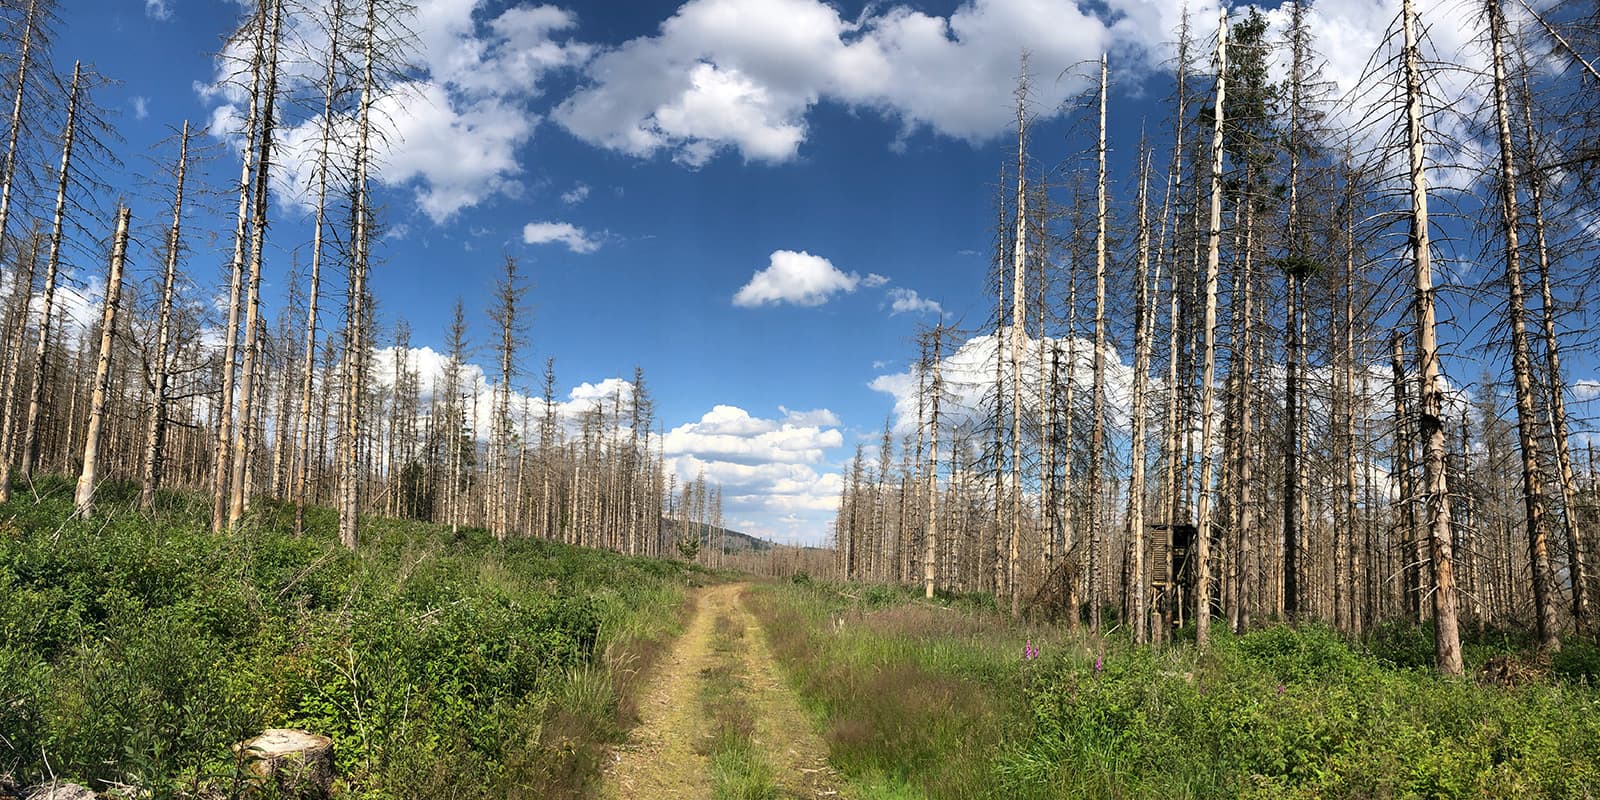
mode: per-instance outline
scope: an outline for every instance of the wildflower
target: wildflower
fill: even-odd
[[[1024,660],[1032,660],[1037,658],[1039,654],[1038,648],[1033,645],[1030,637],[1025,646],[1023,656]]]
[[[1103,671],[1103,662],[1101,654],[1097,654],[1093,669],[1097,675]]]
[[[1286,689],[1284,685],[1280,683],[1276,686],[1276,691],[1279,696],[1281,696],[1285,693]]]

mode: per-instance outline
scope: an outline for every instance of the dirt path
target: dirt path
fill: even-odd
[[[737,639],[738,656],[752,692],[756,719],[751,740],[774,770],[780,797],[805,800],[840,797],[839,782],[826,763],[826,748],[798,700],[781,675],[757,620],[743,605],[746,584],[728,584],[706,588],[696,597],[692,620],[662,663],[640,708],[641,721],[625,744],[616,748],[605,775],[601,796],[613,800],[654,800],[712,798],[707,756],[701,754],[710,731],[700,701],[702,684],[715,663],[712,641],[718,619],[727,619],[751,633]]]

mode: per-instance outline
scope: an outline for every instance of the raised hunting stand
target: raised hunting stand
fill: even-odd
[[[1196,569],[1192,566],[1191,552],[1197,530],[1195,526],[1186,524],[1152,524],[1147,527],[1151,584],[1155,597],[1155,606],[1162,622],[1163,635],[1183,625],[1187,617],[1192,617],[1194,612],[1192,607],[1195,591]]]

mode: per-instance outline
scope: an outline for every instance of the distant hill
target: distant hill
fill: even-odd
[[[746,552],[763,553],[769,551],[776,545],[772,542],[734,530],[705,525],[702,532],[701,539],[703,549],[713,548],[720,534],[725,534],[726,553],[733,554]],[[676,541],[679,536],[679,527],[684,524],[679,520],[665,519],[663,521],[668,541]]]

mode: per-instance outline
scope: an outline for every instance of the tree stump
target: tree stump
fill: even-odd
[[[293,729],[268,729],[255,738],[234,745],[233,750],[244,769],[257,783],[274,785],[280,796],[302,800],[324,800],[328,799],[334,773],[333,744],[331,738]]]
[[[34,787],[26,793],[27,800],[96,800],[97,796],[95,792],[83,786],[73,783],[62,781],[53,781],[46,784],[42,784]]]

